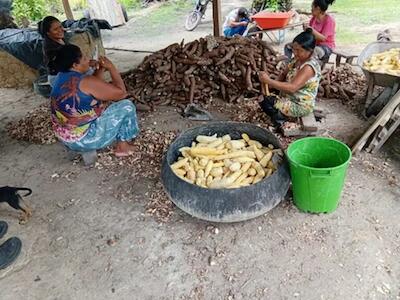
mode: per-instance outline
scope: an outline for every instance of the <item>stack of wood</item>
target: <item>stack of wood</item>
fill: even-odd
[[[357,98],[364,98],[367,88],[366,80],[363,74],[358,73],[353,69],[351,65],[347,64],[336,67],[338,68],[333,67],[329,69],[325,69],[322,73],[323,77],[319,89],[318,97],[341,99],[344,104],[353,102]]]
[[[124,74],[123,77],[131,95],[136,101],[153,106],[158,105],[185,105],[190,102],[202,102],[206,103],[213,97],[218,97],[230,102],[237,100],[245,94],[250,97],[262,93],[257,72],[263,70],[268,72],[271,76],[276,78],[279,74],[277,53],[263,41],[239,37],[231,38],[216,38],[208,36],[186,44],[173,44],[145,58],[139,67]]]

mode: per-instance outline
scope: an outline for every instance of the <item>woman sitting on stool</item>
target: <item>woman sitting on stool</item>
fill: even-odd
[[[331,15],[326,13],[328,6],[332,4],[335,0],[314,0],[312,3],[312,17],[309,23],[305,23],[303,26],[304,30],[311,27],[313,35],[316,39],[316,45],[315,54],[318,59],[322,61],[327,61],[335,47],[335,37],[336,33],[335,30],[336,24],[334,19]],[[286,56],[290,59],[293,52],[291,48],[291,44],[286,44],[284,51]]]
[[[74,45],[66,45],[58,50],[54,63],[58,74],[55,80],[51,95],[51,107],[53,128],[58,139],[68,148],[75,151],[86,152],[104,148],[116,141],[115,155],[119,157],[131,155],[135,149],[129,142],[136,137],[139,132],[135,107],[130,100],[123,100],[127,95],[126,87],[117,69],[109,59],[100,56],[99,67],[92,76],[84,75],[89,69],[89,58],[83,56],[80,48]],[[102,78],[106,70],[111,74],[112,82],[108,83]],[[104,106],[109,103],[111,104],[106,108]]]
[[[262,108],[273,120],[276,125],[280,126],[291,117],[303,117],[313,112],[321,75],[321,70],[318,61],[313,57],[313,53],[316,46],[316,40],[310,28],[293,38],[293,49],[294,57],[276,81],[271,79],[266,72],[260,72],[259,77],[261,83],[266,84],[271,88],[278,90],[281,94],[279,98],[273,97],[267,97],[259,104]]]

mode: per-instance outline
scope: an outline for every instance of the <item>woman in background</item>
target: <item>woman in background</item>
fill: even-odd
[[[329,6],[332,5],[335,0],[314,0],[312,3],[312,11],[311,9],[312,16],[311,20],[303,25],[304,30],[311,28],[313,34],[316,40],[315,54],[318,59],[324,61],[328,60],[332,52],[336,46],[335,42],[336,36],[336,23],[334,17],[327,13],[327,11]],[[285,54],[289,59],[292,57],[292,53],[291,44],[285,45]]]
[[[51,87],[57,74],[54,64],[54,60],[59,49],[66,44],[64,37],[64,29],[60,21],[56,18],[52,16],[46,16],[43,20],[39,22],[38,26],[38,30],[44,40],[43,43],[43,48],[44,62],[48,69],[48,77]]]
[[[43,45],[43,52],[45,65],[47,66],[48,72],[48,80],[51,87],[53,87],[54,82],[57,72],[54,62],[58,50],[62,47],[67,44],[64,34],[65,32],[61,22],[56,18],[52,16],[46,16],[43,20],[39,22],[38,26],[38,30],[44,40]],[[90,67],[88,71],[87,75],[92,75],[94,71],[98,66],[98,62],[94,60],[90,60]]]

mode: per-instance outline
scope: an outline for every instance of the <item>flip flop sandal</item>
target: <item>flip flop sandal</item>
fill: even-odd
[[[0,240],[7,232],[8,228],[8,224],[4,221],[0,221]]]
[[[119,158],[127,157],[133,155],[134,153],[133,151],[130,151],[126,152],[114,152],[114,155]]]
[[[16,260],[19,255],[21,251],[21,249],[22,243],[20,239],[16,237],[11,237],[1,245],[0,246],[0,269],[4,269],[10,265]]]

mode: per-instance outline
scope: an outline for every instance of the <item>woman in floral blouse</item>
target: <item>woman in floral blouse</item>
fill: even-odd
[[[58,50],[54,62],[58,74],[55,80],[51,95],[51,105],[53,130],[60,141],[71,150],[85,152],[104,148],[116,142],[114,153],[118,158],[133,154],[136,149],[130,142],[138,135],[139,131],[135,107],[129,99],[124,99],[127,95],[126,87],[117,69],[112,62],[105,57],[100,57],[99,66],[92,76],[86,75],[89,69],[89,58],[83,55],[79,47],[72,45],[65,45]],[[104,74],[107,70],[112,78],[111,84],[104,80]]]
[[[312,56],[316,45],[316,40],[311,29],[308,29],[295,37],[293,41],[293,49],[294,57],[277,80],[272,79],[266,72],[260,72],[259,77],[261,82],[276,90],[280,91],[280,97],[266,97],[264,101],[260,102],[262,109],[279,125],[286,121],[288,117],[302,117],[312,113],[315,105],[315,101],[318,91],[319,84],[321,77],[321,70],[318,61]]]

